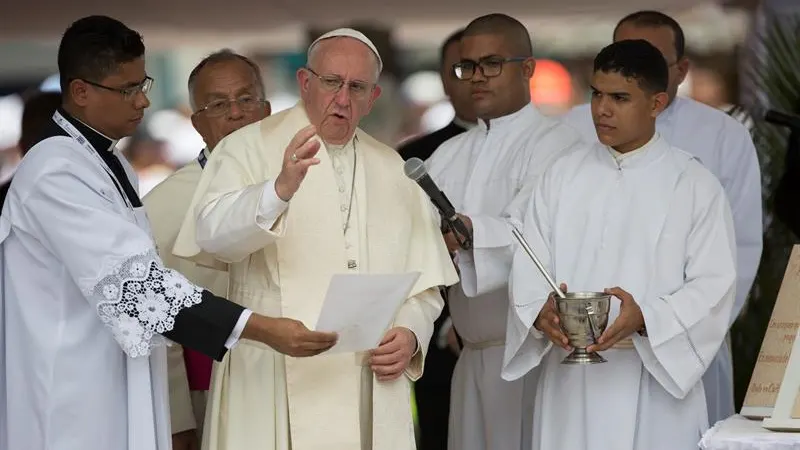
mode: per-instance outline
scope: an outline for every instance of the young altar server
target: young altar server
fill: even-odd
[[[644,40],[617,41],[601,51],[595,59],[592,81],[592,114],[599,141],[556,161],[544,174],[533,194],[525,219],[524,236],[548,270],[571,291],[604,291],[613,295],[608,327],[589,351],[599,351],[609,362],[583,366],[560,364],[569,346],[560,328],[550,288],[525,251],[515,252],[510,282],[511,300],[503,378],[516,379],[541,366],[532,434],[534,450],[669,450],[695,448],[708,425],[702,377],[725,337],[734,300],[736,277],[736,246],[730,209],[720,182],[691,155],[670,145],[655,129],[655,119],[667,104],[667,63],[659,51]]]
[[[755,147],[748,129],[737,120],[720,110],[686,97],[677,96],[678,86],[685,80],[691,63],[685,52],[684,32],[676,20],[658,11],[639,11],[626,16],[618,22],[613,35],[613,40],[644,39],[659,49],[667,61],[669,74],[667,91],[668,103],[655,122],[657,130],[667,141],[694,156],[720,180],[731,206],[737,243],[737,273],[736,300],[729,322],[729,327],[737,319],[744,306],[757,272],[762,252],[762,197],[760,168]],[[732,357],[726,341],[724,342],[704,377],[710,425],[735,414]],[[577,106],[564,117],[566,121],[577,128],[589,142],[596,142],[596,135],[589,104]]]

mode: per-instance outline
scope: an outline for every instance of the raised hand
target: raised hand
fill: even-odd
[[[285,201],[289,201],[299,188],[306,175],[309,168],[314,165],[319,164],[320,160],[315,157],[321,147],[319,139],[312,139],[316,133],[316,129],[312,124],[297,132],[286,148],[284,154],[282,169],[275,181],[275,190],[278,197]]]

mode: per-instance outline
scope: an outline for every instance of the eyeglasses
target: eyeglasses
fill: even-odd
[[[483,76],[487,78],[499,76],[502,72],[503,67],[505,63],[518,62],[526,61],[527,57],[518,57],[506,58],[494,56],[488,56],[477,61],[469,60],[462,60],[452,66],[456,77],[462,80],[469,80],[473,78],[477,68],[479,68]]]
[[[219,117],[229,115],[233,104],[236,104],[241,111],[248,113],[264,107],[266,101],[258,97],[250,95],[246,95],[233,99],[222,99],[213,101],[201,108],[197,110],[194,114],[206,113],[207,117]]]
[[[336,93],[345,85],[347,85],[349,92],[352,97],[360,100],[365,98],[374,88],[374,84],[359,80],[347,81],[336,75],[320,75],[310,68],[306,67],[305,69],[320,80],[323,89],[329,92]]]
[[[142,82],[134,86],[123,88],[116,88],[107,86],[84,79],[79,79],[82,81],[92,86],[120,94],[124,100],[128,101],[136,97],[139,93],[146,94],[150,91],[154,82],[153,78],[147,76]]]

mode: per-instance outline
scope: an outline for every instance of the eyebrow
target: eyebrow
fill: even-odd
[[[145,82],[149,76],[146,75],[144,78],[139,81],[135,82],[131,82],[123,85],[122,88],[129,88],[138,86]]]
[[[238,96],[245,94],[257,94],[258,88],[254,84],[249,86],[243,87],[235,91],[233,95]],[[206,97],[217,98],[227,98],[228,94],[221,92],[216,91],[212,91],[205,94]]]
[[[501,55],[497,54],[491,54],[487,55],[484,55],[479,57],[474,61],[478,61],[488,59],[505,59],[505,57]],[[469,60],[468,58],[461,58],[460,61]]]
[[[618,96],[623,97],[630,97],[631,94],[627,92],[622,91],[620,92],[605,92],[601,91],[592,85],[590,83],[590,88],[592,92],[605,94],[606,95]]]
[[[346,80],[346,78],[340,75],[332,73],[328,73],[330,74],[320,74],[320,77],[323,78],[329,77],[332,78],[337,78],[342,80]],[[370,82],[362,79],[355,78],[348,81],[352,82],[361,83],[369,85],[370,84],[374,84]]]

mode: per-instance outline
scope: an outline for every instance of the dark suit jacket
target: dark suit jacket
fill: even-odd
[[[432,133],[419,137],[408,142],[399,147],[398,151],[403,159],[407,160],[413,157],[416,157],[424,161],[429,158],[438,147],[447,140],[467,130],[456,123],[452,122],[445,127]]]

